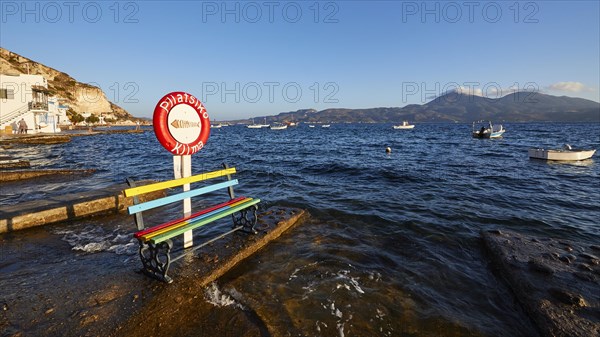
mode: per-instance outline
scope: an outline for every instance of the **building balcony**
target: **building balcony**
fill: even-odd
[[[32,111],[48,111],[48,103],[38,102],[29,102],[29,110]]]

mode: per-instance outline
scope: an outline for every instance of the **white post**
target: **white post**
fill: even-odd
[[[183,156],[173,156],[174,162],[174,173],[175,179],[183,178],[191,176],[191,155],[187,155]],[[193,233],[191,230],[184,233],[184,243],[183,247],[186,248],[193,246]],[[187,198],[183,200],[183,217],[189,216],[191,213],[191,198]],[[190,184],[184,184],[183,187],[183,191],[190,191]]]

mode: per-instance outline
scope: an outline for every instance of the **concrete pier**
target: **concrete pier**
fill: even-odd
[[[0,138],[0,145],[18,144],[37,145],[45,144],[45,145],[66,143],[71,141],[71,137],[69,135],[59,134],[33,134],[29,135],[15,134],[5,135]]]
[[[71,175],[85,175],[94,173],[97,170],[93,169],[33,169],[31,170],[20,170],[0,171],[0,183],[4,182],[17,181],[41,177],[44,176]]]
[[[550,337],[581,337],[600,336],[600,257],[600,246],[579,244],[571,241],[522,235],[517,233],[496,230],[482,233],[484,245],[491,258],[491,264],[507,283],[542,335]]]
[[[0,212],[0,233],[15,231],[32,227],[66,221],[75,220],[91,216],[122,211],[133,203],[132,198],[126,198],[122,195],[122,191],[127,188],[127,184],[120,184],[105,188],[82,193],[62,195],[49,198],[21,203],[15,205],[3,206]],[[163,196],[165,191],[148,194],[145,200],[149,200]]]

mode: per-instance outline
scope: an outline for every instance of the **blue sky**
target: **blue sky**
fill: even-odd
[[[394,107],[425,103],[434,96],[456,88],[494,98],[519,90],[534,90],[544,93],[600,100],[600,10],[599,1],[297,1],[207,1],[41,2],[1,1],[0,46],[67,73],[79,81],[99,85],[111,100],[138,117],[151,117],[156,104],[163,95],[173,91],[186,91],[202,99],[212,120],[227,120],[275,114],[300,109]]]

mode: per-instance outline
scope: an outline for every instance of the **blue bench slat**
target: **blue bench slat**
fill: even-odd
[[[238,179],[230,180],[225,182],[212,185],[184,192],[166,197],[157,199],[143,203],[135,205],[130,206],[128,209],[129,214],[133,214],[151,209],[169,204],[174,202],[179,201],[196,196],[208,193],[216,190],[233,186],[238,184]]]

